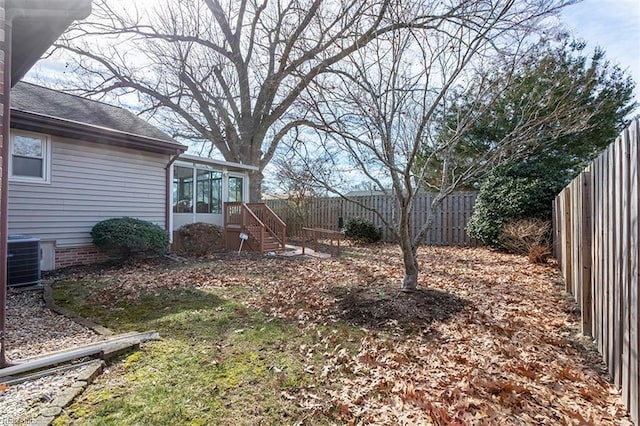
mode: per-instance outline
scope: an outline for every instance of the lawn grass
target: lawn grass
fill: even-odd
[[[65,274],[54,286],[54,296],[59,304],[118,332],[157,330],[162,338],[115,362],[55,421],[57,425],[154,425],[427,424],[575,424],[622,425],[628,420],[615,388],[608,381],[601,357],[579,333],[580,325],[573,302],[565,296],[559,274],[552,265],[532,265],[524,258],[480,248],[425,247],[418,252],[422,271],[417,292],[400,292],[403,270],[398,246],[386,244],[347,248],[342,257],[328,259],[265,257],[230,254],[184,264],[137,264],[122,268]]]
[[[162,289],[140,294],[136,301],[115,299],[105,304],[92,304],[90,295],[105,288],[107,281],[59,281],[54,288],[54,297],[60,305],[119,332],[155,330],[163,337],[161,341],[146,344],[142,350],[129,355],[111,367],[112,371],[93,386],[55,421],[56,426],[78,422],[89,425],[189,424],[194,425],[227,424],[242,425],[290,423],[294,419],[307,418],[315,424],[330,423],[323,410],[303,410],[294,400],[294,395],[313,389],[314,381],[311,372],[321,370],[324,359],[320,352],[307,350],[322,344],[320,335],[332,333],[330,328],[312,333],[293,322],[269,317],[230,298],[245,292],[242,288],[229,288],[206,291],[194,288]],[[360,333],[357,329],[352,329],[354,337]]]

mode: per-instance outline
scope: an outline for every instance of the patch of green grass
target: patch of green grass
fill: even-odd
[[[93,425],[128,425],[151,424],[157,425],[264,424],[287,424],[306,416],[314,424],[333,423],[323,412],[307,413],[294,401],[283,397],[282,392],[294,395],[310,385],[319,386],[318,377],[308,372],[309,365],[319,374],[324,360],[320,349],[310,355],[299,347],[311,347],[320,341],[317,333],[307,333],[295,323],[271,318],[227,296],[243,294],[237,288],[225,289],[214,292],[191,288],[160,290],[142,295],[136,300],[112,300],[100,303],[92,302],[105,283],[81,281],[59,282],[54,288],[54,296],[60,305],[119,332],[157,330],[163,339],[144,345],[142,350],[129,355],[113,366],[110,373],[102,376],[56,420],[56,425],[74,424]],[[354,336],[360,331],[353,329]]]

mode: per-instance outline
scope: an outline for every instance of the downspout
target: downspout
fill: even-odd
[[[2,167],[0,189],[0,368],[4,368],[12,364],[7,362],[6,355],[6,320],[7,280],[7,265],[8,247],[7,243],[8,233],[8,180],[10,133],[10,103],[11,81],[11,52],[12,30],[12,19],[5,9],[5,21],[3,49],[4,53],[3,100],[3,114],[2,121],[3,125],[2,136]]]
[[[171,220],[172,212],[172,192],[171,171],[171,167],[183,151],[176,148],[175,154],[171,158],[166,167],[166,183],[165,206],[165,228],[169,236],[170,242],[173,242],[173,233]]]

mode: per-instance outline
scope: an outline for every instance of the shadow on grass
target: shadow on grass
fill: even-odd
[[[416,329],[427,328],[432,322],[443,322],[460,312],[468,305],[467,301],[449,293],[434,289],[426,288],[420,288],[411,292],[404,292],[397,286],[390,286],[386,285],[351,288],[333,288],[332,293],[339,298],[337,308],[342,319],[355,325],[378,329],[398,328],[407,333],[415,332]]]
[[[64,281],[56,283],[53,287],[53,295],[57,304],[95,322],[118,331],[140,330],[145,327],[150,327],[161,320],[190,313],[219,308],[227,301],[214,294],[193,288],[178,288],[170,290],[160,290],[141,294],[135,301],[113,295],[107,299],[100,296],[104,283],[76,281]]]
[[[282,399],[282,392],[294,395],[302,389],[316,385],[316,377],[308,371],[320,371],[326,359],[319,352],[301,358],[300,347],[313,347],[320,338],[314,333],[306,333],[290,321],[274,319],[239,302],[241,289],[215,289],[216,293],[190,287],[163,289],[141,294],[134,300],[112,298],[96,302],[101,283],[77,282],[57,283],[54,290],[57,302],[65,307],[119,332],[133,330],[157,330],[162,338],[141,352],[127,356],[115,371],[122,386],[95,387],[65,412],[69,423],[134,425],[143,424],[287,424],[289,419],[302,418],[310,415],[297,404],[297,400]],[[329,424],[323,412],[314,412],[309,421],[313,424]]]
[[[244,339],[258,341],[268,345],[285,341],[290,326],[284,321],[265,318],[263,313],[249,308],[235,301],[233,292],[224,296],[192,287],[165,289],[140,294],[136,300],[114,298],[97,302],[95,297],[103,283],[73,281],[57,283],[53,289],[56,303],[65,308],[97,323],[119,332],[155,330],[159,332],[161,337],[175,339],[191,344],[204,341],[212,342],[225,340],[232,336],[242,335]]]

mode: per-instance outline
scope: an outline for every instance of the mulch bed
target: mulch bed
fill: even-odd
[[[444,321],[464,309],[468,305],[467,301],[449,293],[430,288],[422,288],[409,292],[402,291],[398,285],[371,285],[373,286],[350,288],[339,288],[333,293],[340,298],[337,305],[341,318],[351,323],[365,327],[378,328],[388,325],[395,326],[399,325],[407,332],[413,330],[428,327],[433,321]]]

